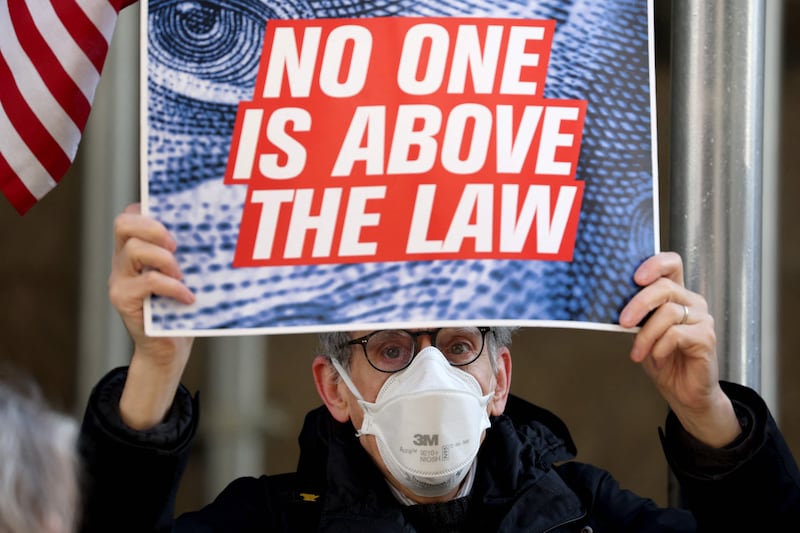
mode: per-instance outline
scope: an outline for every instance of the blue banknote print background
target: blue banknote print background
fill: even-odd
[[[623,305],[636,290],[631,277],[636,266],[657,249],[653,171],[647,2],[639,0],[509,1],[369,1],[149,0],[147,8],[147,129],[146,208],[175,234],[186,282],[198,295],[197,303],[189,307],[154,297],[150,304],[151,333],[223,333],[247,329],[273,331],[312,331],[350,325],[460,321],[581,326],[614,324]],[[267,19],[377,17],[382,16],[465,16],[555,19],[556,31],[545,93],[545,97],[588,100],[578,175],[586,184],[573,262],[519,261],[444,261],[350,264],[233,269],[231,265],[246,187],[222,185],[238,102],[252,98]]]

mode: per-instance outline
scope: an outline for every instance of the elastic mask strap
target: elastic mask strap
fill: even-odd
[[[333,357],[331,357],[331,361],[334,367],[337,371],[351,392],[359,401],[364,402],[363,398],[358,390],[350,378],[348,373],[337,360]]]

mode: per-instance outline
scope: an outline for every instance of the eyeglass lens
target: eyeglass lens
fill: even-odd
[[[365,352],[370,363],[379,370],[387,372],[399,371],[408,366],[416,353],[418,344],[416,337],[422,334],[431,334],[431,332],[424,332],[414,333],[402,330],[386,330],[376,332],[369,337],[365,345]],[[432,341],[452,365],[460,366],[468,364],[475,360],[480,354],[483,348],[484,340],[484,335],[479,328],[467,327],[465,328],[443,328],[433,333]]]

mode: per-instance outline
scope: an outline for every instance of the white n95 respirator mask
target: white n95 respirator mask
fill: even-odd
[[[364,413],[363,423],[356,436],[374,435],[382,459],[390,473],[401,483],[415,494],[424,497],[436,497],[444,495],[458,487],[469,471],[478,452],[483,431],[491,425],[486,408],[493,394],[483,396],[480,385],[472,375],[451,365],[437,348],[429,346],[419,352],[409,367],[390,376],[380,390],[374,403],[365,402],[342,365],[332,359],[333,364],[352,393],[359,401]]]

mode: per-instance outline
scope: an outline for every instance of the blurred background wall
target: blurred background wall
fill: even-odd
[[[87,199],[86,156],[91,136],[88,131],[74,167],[61,184],[23,218],[3,199],[0,206],[0,361],[21,368],[41,383],[49,400],[57,407],[80,417],[91,382],[100,377],[99,373],[80,376],[80,353],[90,340],[109,336],[104,325],[82,324],[80,303],[87,291],[106,293],[112,242],[89,231],[84,221],[87,210],[119,211],[118,205],[98,205]],[[641,371],[626,358],[633,337],[627,333],[538,328],[522,330],[514,340],[514,392],[551,409],[567,421],[579,449],[579,459],[611,469],[622,485],[664,504],[667,500],[667,469],[656,434],[667,408]],[[231,345],[199,338],[184,381],[193,390],[202,390],[206,401],[202,431],[179,496],[179,511],[199,507],[218,491],[222,482],[240,474],[224,443],[243,441],[242,435],[251,435],[258,448],[245,466],[256,465],[267,474],[293,470],[298,455],[296,439],[305,411],[319,404],[310,375],[310,364],[317,344],[313,335],[282,335],[254,341],[248,348],[258,350],[257,360],[247,359],[241,366],[257,369],[259,389],[238,400],[252,407],[241,412],[215,413],[210,397],[232,389],[218,387],[222,377],[236,381],[237,375],[219,366]],[[800,0],[788,0],[784,3],[783,36],[779,204],[776,214],[778,227],[777,372],[779,422],[796,457],[800,457],[800,329],[794,323],[800,298],[800,223],[794,210],[800,198],[800,34]],[[657,0],[657,36],[659,152],[662,184],[666,182],[669,129],[669,2]],[[118,196],[120,202],[136,201],[135,163],[125,162],[133,181]],[[127,114],[112,120],[123,121],[136,111],[136,100],[115,101],[114,108]],[[662,187],[662,227],[667,231],[668,209],[681,209],[668,203]],[[87,265],[81,250],[92,250],[96,267]],[[124,11],[122,17],[136,17],[134,9]],[[110,318],[118,331],[118,319]]]

